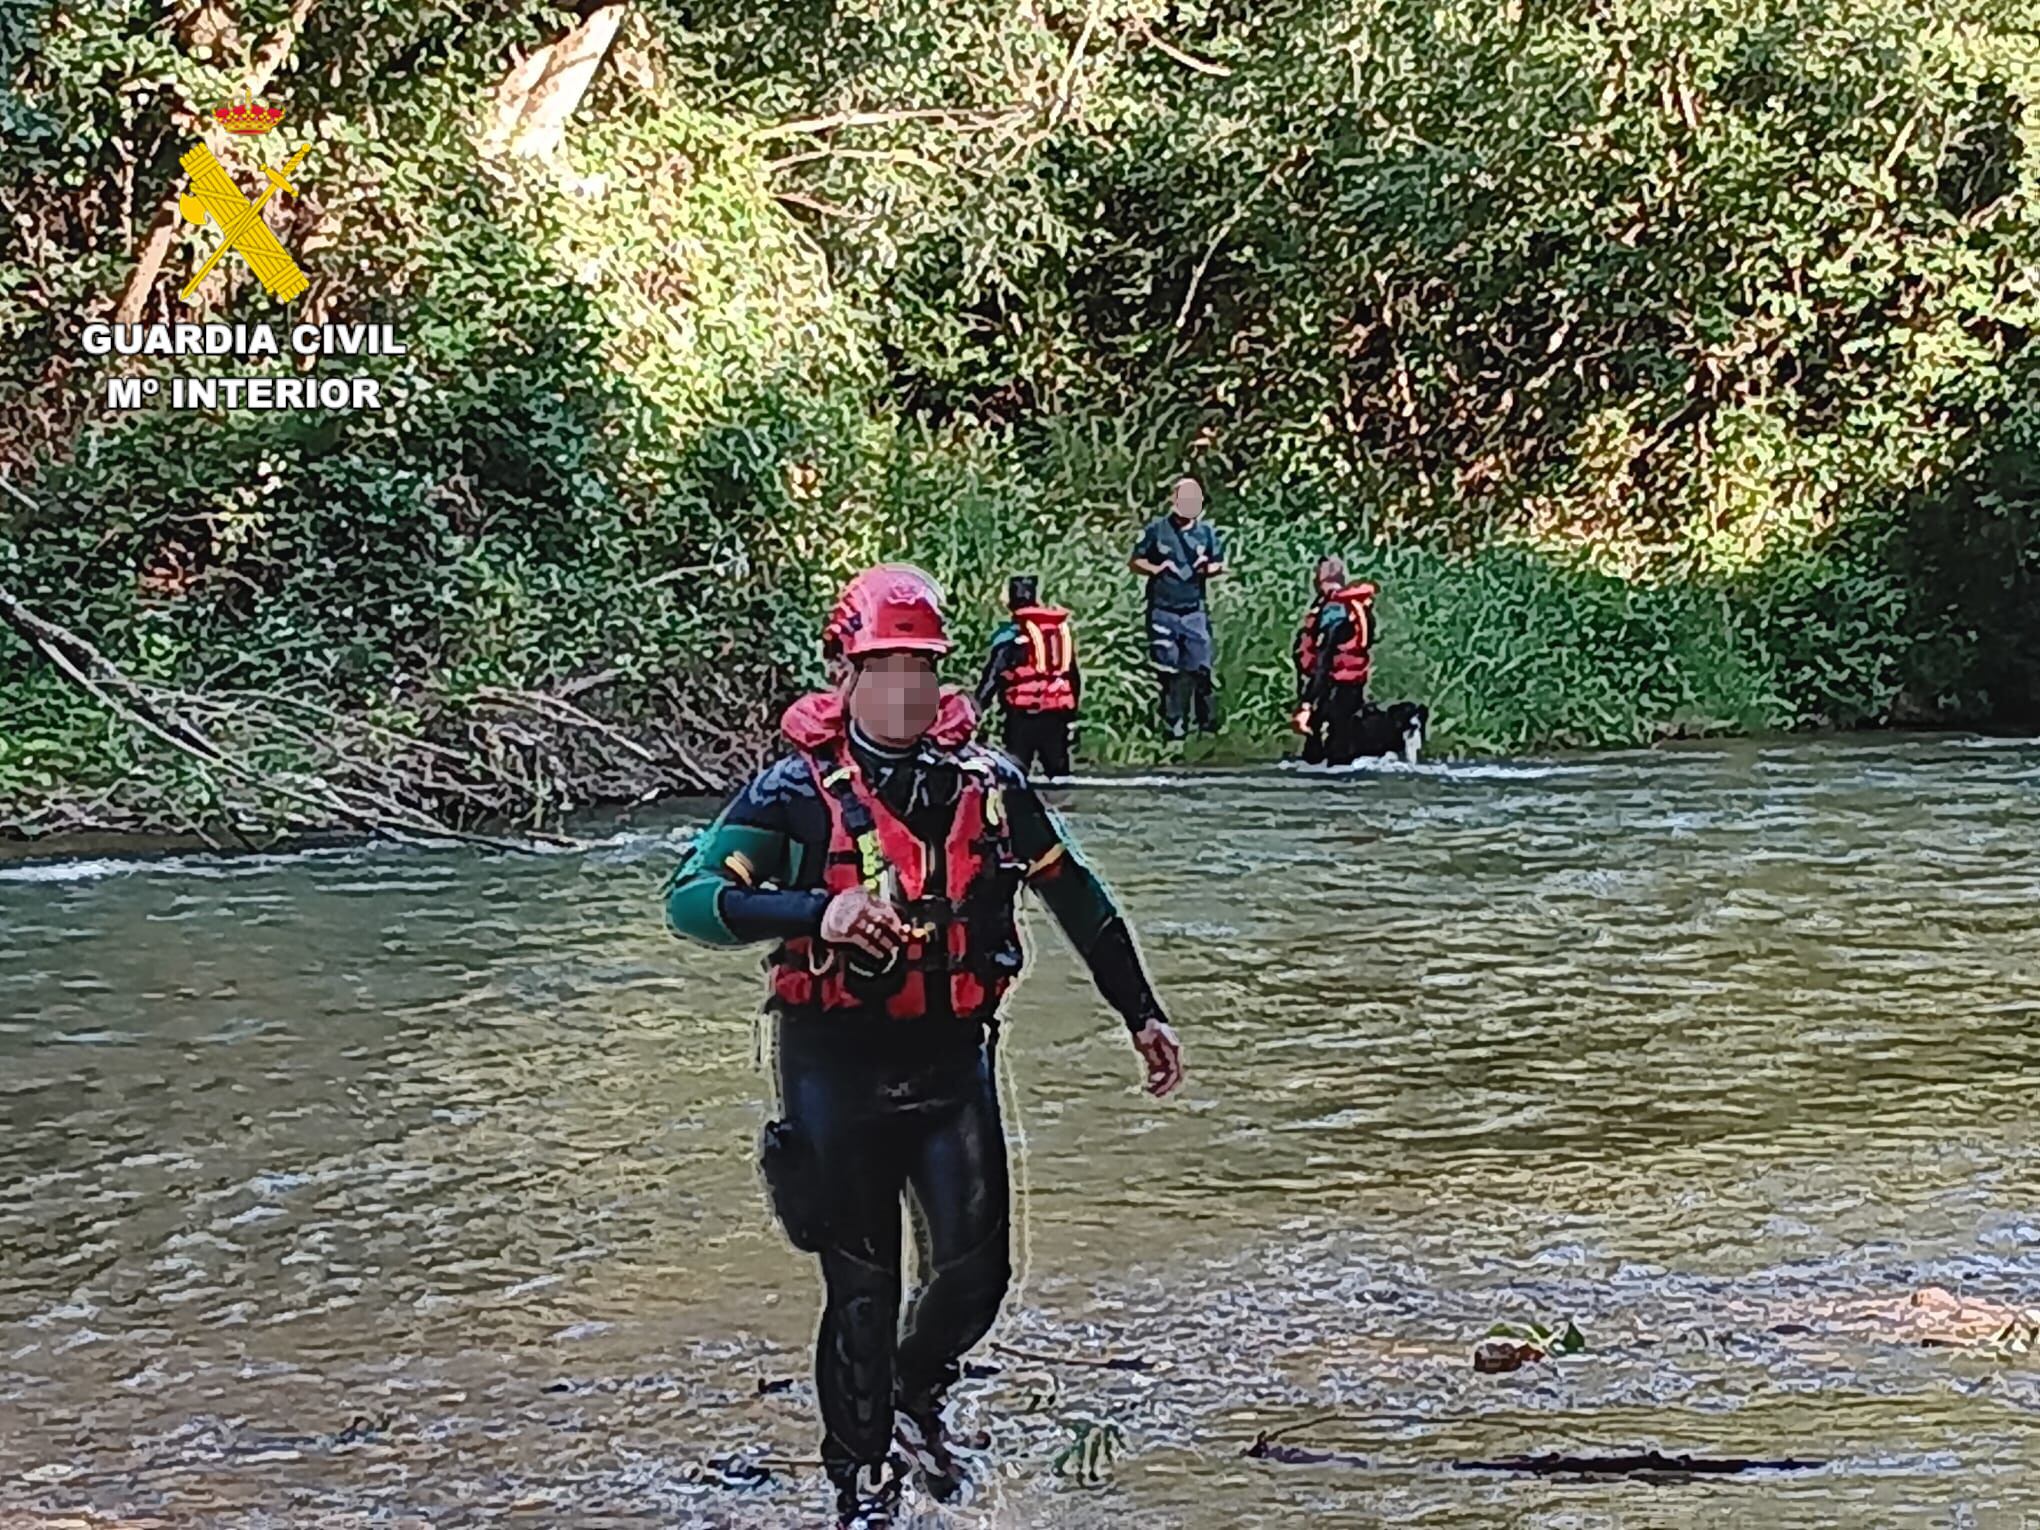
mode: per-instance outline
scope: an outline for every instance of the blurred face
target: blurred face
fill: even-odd
[[[1342,565],[1327,561],[1319,566],[1316,583],[1317,589],[1321,595],[1329,597],[1342,587],[1345,581],[1345,571]]]
[[[1200,517],[1204,506],[1204,495],[1200,484],[1193,478],[1186,477],[1177,481],[1173,489],[1171,509],[1174,516],[1186,522],[1193,522]]]
[[[918,741],[934,723],[940,706],[940,688],[934,659],[926,654],[899,652],[877,654],[861,662],[853,672],[845,702],[850,719],[870,741],[888,747],[904,747]]]

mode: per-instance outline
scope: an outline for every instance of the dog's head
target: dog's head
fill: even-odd
[[[1400,751],[1406,763],[1415,764],[1420,756],[1425,739],[1429,710],[1421,704],[1402,702],[1389,709],[1391,721],[1400,740]]]

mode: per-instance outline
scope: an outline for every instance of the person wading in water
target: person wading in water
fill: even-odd
[[[1327,555],[1316,567],[1314,599],[1304,617],[1294,644],[1299,706],[1292,723],[1305,736],[1304,761],[1349,764],[1360,754],[1359,727],[1368,706],[1366,688],[1371,672],[1372,649],[1378,630],[1373,610],[1376,587],[1369,583],[1349,583],[1344,559]]]
[[[1202,521],[1205,496],[1197,479],[1185,475],[1173,486],[1170,512],[1146,525],[1129,558],[1129,568],[1146,578],[1146,611],[1150,659],[1160,682],[1163,731],[1171,741],[1185,737],[1187,716],[1194,711],[1198,731],[1209,734],[1217,732],[1213,663],[1213,638],[1206,601],[1207,581],[1226,572],[1223,543],[1212,527]]]
[[[790,1241],[819,1258],[826,1293],[815,1357],[824,1462],[842,1526],[885,1526],[902,1484],[896,1439],[938,1501],[957,1497],[968,1479],[945,1434],[942,1405],[964,1354],[990,1330],[1010,1280],[1007,1154],[994,1080],[1000,1002],[1023,965],[1014,904],[1021,885],[1032,886],[1085,961],[1101,994],[1128,1026],[1152,1095],[1168,1096],[1183,1079],[1182,1056],[1116,905],[1013,762],[970,743],[976,717],[968,697],[938,685],[935,661],[951,649],[932,580],[912,567],[884,566],[860,574],[844,591],[822,633],[837,689],[798,700],[781,720],[793,753],[756,776],[698,839],[667,885],[666,916],[675,933],[717,946],[776,940],[767,962],[776,1027],[780,1115],[764,1131],[760,1166]],[[900,1322],[902,1199],[912,1206],[919,1288]]]
[[[1005,750],[1025,772],[1032,773],[1037,759],[1044,777],[1060,779],[1071,775],[1072,728],[1081,699],[1081,674],[1075,660],[1074,635],[1069,611],[1039,602],[1037,577],[1017,576],[1009,581],[1008,603],[1012,618],[994,634],[990,655],[977,692],[977,707],[983,713],[997,697],[1003,714],[1001,737]]]

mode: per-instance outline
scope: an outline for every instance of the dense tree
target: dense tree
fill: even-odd
[[[1249,558],[1221,610],[1225,676],[1243,742],[1277,737],[1282,642],[1310,551],[1341,542],[1391,577],[1386,681],[1420,689],[1468,747],[1628,740],[1667,728],[2033,716],[2036,570],[2033,331],[2040,276],[2031,111],[2040,59],[2015,7],[1864,0],[1185,4],[684,4],[669,0],[419,7],[383,0],[43,3],[0,11],[1,362],[0,585],[178,694],[306,694],[469,751],[482,697],[556,692],[671,748],[752,747],[759,712],[718,727],[737,697],[784,690],[806,660],[805,624],[831,582],[861,557],[905,552],[937,568],[974,616],[1016,559],[1045,566],[1095,631],[1094,746],[1133,752],[1145,706],[1120,547],[1169,472],[1199,465]],[[274,163],[309,142],[301,195],[271,216],[312,277],[303,317],[394,322],[411,354],[373,363],[397,402],[374,415],[103,413],[103,366],[78,351],[85,318],[163,318],[214,235],[177,222],[178,158],[220,103],[251,87],[289,112],[283,131],[235,151]],[[18,806],[116,777],[147,743],[83,702],[25,647],[0,647],[0,794]],[[197,295],[207,317],[279,316],[231,261]]]

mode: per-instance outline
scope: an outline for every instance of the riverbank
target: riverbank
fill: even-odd
[[[337,825],[280,833],[261,841],[244,836],[166,832],[138,823],[109,822],[30,838],[0,829],[0,867],[26,875],[35,869],[104,861],[131,864],[188,856],[237,859],[366,848],[375,837]],[[629,838],[639,823],[679,814],[706,817],[721,807],[724,792],[679,792],[591,802],[561,820],[543,837],[522,837],[512,823],[488,822],[473,826],[479,844],[556,855]],[[1177,750],[1114,766],[1079,761],[1078,779],[1066,790],[1173,785],[1213,790],[1235,781],[1248,790],[1264,772],[1297,765],[1294,756],[1225,748],[1224,740],[1194,741]],[[1942,744],[1983,749],[2040,749],[2040,735],[1920,727],[1734,736],[1671,733],[1642,747],[1674,769],[1677,757],[1694,751],[1874,747],[1881,741],[1893,744]],[[1398,760],[1370,760],[1344,768],[1296,767],[1298,782],[1352,780],[1356,790],[1400,778],[1480,779],[1518,766],[1527,771],[1572,769],[1637,757],[1636,748],[1440,758],[1429,754],[1414,768]]]
[[[580,632],[583,660],[498,648],[478,678],[449,653],[376,691],[318,686],[317,673],[277,652],[259,658],[274,677],[260,687],[170,682],[141,660],[39,617],[0,685],[0,704],[19,722],[0,735],[0,832],[22,837],[109,831],[191,835],[227,846],[337,828],[548,833],[569,813],[687,791],[724,792],[776,751],[778,709],[821,678],[812,637],[841,575],[775,580],[779,605],[731,606],[681,639],[650,619],[636,632],[650,651],[599,650]],[[1884,587],[1833,556],[1802,584],[1775,570],[1737,580],[1649,579],[1601,571],[1579,556],[1504,545],[1464,553],[1362,542],[1348,557],[1380,589],[1374,695],[1429,707],[1428,753],[1470,759],[1942,718],[1942,707],[1906,689],[1906,636],[1879,616]],[[1119,512],[1046,513],[1043,484],[1022,476],[980,484],[976,497],[910,496],[918,511],[885,541],[841,541],[835,556],[915,559],[942,581],[957,649],[945,678],[970,687],[1015,569],[1038,574],[1046,598],[1073,611],[1085,693],[1077,757],[1096,767],[1151,767],[1183,758],[1158,738],[1139,584],[1124,570],[1131,523]],[[1354,547],[1322,498],[1249,485],[1247,504],[1219,516],[1233,572],[1212,591],[1222,732],[1186,756],[1221,763],[1273,762],[1294,747],[1292,643],[1316,558],[1328,547]],[[209,648],[190,659],[202,668],[223,658]],[[69,673],[101,676],[89,693]]]
[[[1150,759],[1152,697],[1127,549],[1183,471],[1199,474],[1237,572],[1216,591],[1221,683],[1240,748],[1280,748],[1290,641],[1317,557],[1334,551],[1383,588],[1380,692],[1429,704],[1440,750],[1471,755],[1647,743],[1658,735],[2040,716],[2040,414],[2035,411],[2033,155],[2018,152],[2031,63],[2025,36],[1954,14],[1738,12],[1700,39],[1677,7],[1639,10],[1619,35],[1577,16],[1455,4],[1436,26],[1369,12],[1328,47],[1321,17],[1142,20],[930,11],[849,39],[831,11],[696,18],[604,5],[583,34],[555,4],[519,0],[493,25],[324,0],[313,25],[224,38],[188,16],[145,61],[119,7],[28,30],[21,68],[0,84],[0,128],[30,171],[0,195],[27,236],[0,266],[14,305],[1,371],[0,587],[96,649],[255,772],[164,757],[14,637],[0,638],[0,822],[50,831],[116,822],[260,837],[379,812],[542,828],[579,804],[652,790],[727,733],[733,752],[693,784],[726,783],[771,735],[748,711],[814,677],[813,624],[850,572],[880,557],[923,562],[949,590],[967,673],[1017,571],[1079,615],[1092,760]],[[262,60],[269,102],[314,149],[319,195],[295,213],[321,322],[390,325],[407,354],[346,359],[381,391],[379,411],[101,410],[106,382],[173,384],[162,359],[79,356],[80,320],[168,317],[198,248],[143,211],[177,183],[174,145]],[[229,263],[198,295],[207,322],[255,322],[268,300]],[[572,86],[531,95],[538,60],[587,46]],[[269,360],[183,357],[181,379],[268,366]],[[107,58],[162,89],[103,89]]]

